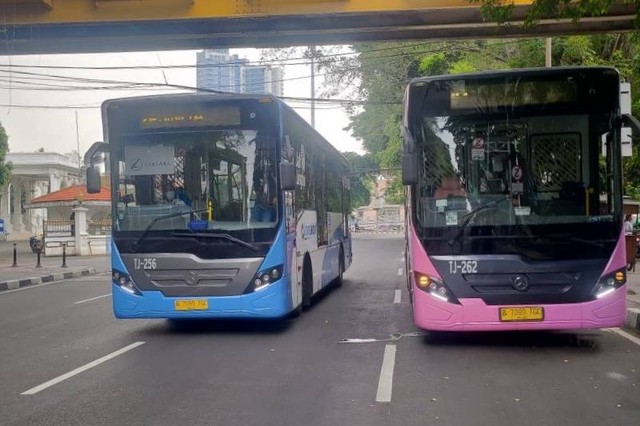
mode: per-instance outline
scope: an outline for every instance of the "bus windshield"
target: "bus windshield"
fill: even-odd
[[[250,229],[275,228],[278,219],[277,162],[277,139],[274,133],[263,130],[230,129],[199,132],[176,132],[127,136],[120,144],[115,144],[118,148],[116,176],[117,188],[117,212],[114,225],[116,231],[143,231],[156,219],[163,216],[174,215],[163,220],[156,220],[152,226],[152,230],[196,230],[200,232],[238,231]]]
[[[567,259],[575,257],[608,257],[620,231],[618,194],[612,182],[613,170],[619,166],[611,152],[613,101],[607,110],[607,97],[592,110],[587,101],[580,106],[581,87],[571,79],[565,79],[563,84],[529,80],[518,89],[518,84],[501,84],[495,80],[483,85],[482,81],[438,83],[422,91],[419,113],[414,113],[409,123],[413,133],[418,156],[419,184],[414,193],[414,223],[430,254],[517,254],[534,259]],[[592,91],[609,89],[617,93],[617,87],[590,87]],[[579,254],[570,247],[581,247]]]

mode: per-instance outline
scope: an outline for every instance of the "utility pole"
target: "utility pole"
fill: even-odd
[[[80,149],[79,132],[78,115],[78,111],[76,108],[75,113],[76,137],[77,149],[77,156],[76,160],[78,161],[78,165],[79,179],[82,179],[82,163]]]
[[[315,53],[316,51],[315,46],[311,46],[310,48],[311,58],[311,126],[315,129]]]
[[[551,57],[552,49],[552,39],[551,37],[547,37],[545,41],[545,67],[552,67],[552,55]]]

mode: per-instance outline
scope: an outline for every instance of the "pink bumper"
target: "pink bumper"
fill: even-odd
[[[618,327],[624,323],[626,312],[626,284],[612,293],[600,299],[584,303],[547,305],[534,305],[544,307],[544,321],[528,322],[499,322],[499,306],[487,305],[480,299],[460,299],[460,305],[442,301],[414,287],[413,302],[414,321],[417,326],[426,330],[451,331],[488,331],[574,329],[584,329]]]

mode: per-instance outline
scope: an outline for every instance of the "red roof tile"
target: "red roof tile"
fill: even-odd
[[[87,194],[85,185],[76,185],[35,198],[29,203],[32,204],[58,202],[66,202],[82,200],[84,202],[93,202],[97,201],[104,202],[110,202],[111,198],[111,193],[110,188],[103,186],[100,192],[95,194]]]

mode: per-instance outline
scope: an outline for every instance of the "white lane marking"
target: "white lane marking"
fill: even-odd
[[[99,365],[146,343],[144,342],[138,341],[114,352],[82,366],[62,375],[21,393],[21,395],[33,395],[72,377]]]
[[[376,398],[376,402],[391,402],[394,369],[395,363],[396,345],[392,344],[387,344],[385,348],[378,386]]]
[[[398,269],[398,276],[402,276],[403,274],[403,269],[402,267]]]
[[[397,341],[406,337],[421,337],[426,335],[429,333],[421,332],[410,332],[406,333],[393,333],[389,335],[389,338],[380,339],[376,338],[348,338],[342,339],[337,342],[343,344],[360,343],[386,342]]]
[[[620,329],[608,329],[611,331],[623,337],[640,346],[640,338],[637,337],[627,332]]]
[[[36,284],[28,286],[10,290],[8,290],[0,292],[0,296],[5,295],[11,293],[37,288],[47,286],[53,284],[58,284],[61,282],[59,281],[52,281],[54,282],[49,282],[40,284]],[[64,281],[69,281],[67,280],[61,280]]]
[[[344,339],[339,342],[340,343],[370,343],[382,341],[382,340],[377,339],[373,338],[367,338],[363,339],[355,338],[353,339]]]
[[[80,304],[92,301],[106,297],[112,296],[110,292],[109,294],[107,294],[91,298],[74,302],[74,304]]]
[[[396,288],[394,298],[394,302],[392,303],[396,304],[401,303],[401,290]]]

